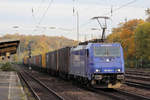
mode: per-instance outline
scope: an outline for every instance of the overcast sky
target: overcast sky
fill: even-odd
[[[90,39],[92,35],[94,37],[98,37],[98,35],[100,35],[99,31],[94,31],[90,29],[92,28],[99,28],[98,24],[95,20],[91,20],[92,17],[97,16],[110,16],[111,9],[111,7],[113,12],[112,15],[113,15],[109,21],[108,19],[108,26],[107,35],[108,35],[113,27],[117,27],[118,24],[125,21],[125,19],[129,20],[134,19],[146,19],[145,10],[150,7],[150,0],[51,0],[1,0],[0,5],[0,35],[3,35],[7,33],[12,34],[16,33],[29,35],[27,34],[38,35],[43,34],[51,36],[65,36],[72,39],[76,39],[76,28],[77,10],[79,14],[80,37],[83,41],[86,33],[88,39]],[[14,28],[14,26],[18,26],[18,28]],[[54,27],[57,29],[52,29],[52,27]],[[75,9],[73,14],[73,8]],[[103,22],[102,19],[101,22]],[[127,3],[132,3],[130,4]]]

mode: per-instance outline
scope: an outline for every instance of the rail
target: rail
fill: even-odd
[[[23,72],[19,72],[19,74],[24,81],[27,85],[31,91],[33,95],[36,99],[37,100],[50,100],[48,99],[57,100],[66,100],[63,98],[54,91],[49,88],[39,80],[32,76],[28,73],[24,71]]]

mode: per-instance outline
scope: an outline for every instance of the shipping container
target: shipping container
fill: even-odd
[[[67,48],[63,48],[59,50],[58,51],[58,58],[59,72],[60,76],[64,76],[63,77],[65,76],[66,78],[69,72],[69,68],[70,64],[69,65],[70,61],[70,47],[65,47]]]
[[[24,57],[23,62],[24,65],[28,64],[27,63],[27,57]]]
[[[47,52],[49,53],[46,53],[46,68],[48,73],[50,73],[50,56],[49,56],[51,52]]]
[[[52,74],[57,75],[59,71],[58,62],[58,53],[59,52],[55,51],[51,53],[50,56],[50,62],[52,73]]]
[[[29,63],[32,67],[34,64],[34,60],[35,56],[33,56],[29,59]]]
[[[42,67],[42,56],[41,55],[37,55],[36,57],[35,55],[35,61],[34,66],[38,67]]]
[[[24,65],[27,66],[28,66],[29,62],[29,58],[28,57],[24,57],[23,62]]]
[[[48,73],[51,73],[53,75],[57,75],[59,70],[58,67],[58,62],[57,64],[58,60],[57,55],[58,57],[57,52],[58,51],[52,51],[54,52],[50,52],[46,54],[46,66]]]
[[[45,69],[46,69],[46,54],[42,54],[42,68]]]

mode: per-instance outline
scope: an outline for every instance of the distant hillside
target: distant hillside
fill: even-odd
[[[5,39],[19,39],[21,41],[20,44],[20,48],[21,56],[20,58],[24,57],[22,56],[27,56],[28,54],[28,48],[29,42],[31,43],[32,55],[36,55],[44,53],[55,50],[61,48],[68,46],[72,46],[77,44],[77,41],[71,40],[64,37],[54,37],[42,35],[22,35],[16,34],[12,35],[8,34],[2,37],[0,37],[0,40]]]

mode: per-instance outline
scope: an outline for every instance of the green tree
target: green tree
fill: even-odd
[[[147,67],[149,66],[150,68],[150,23],[145,23],[143,24],[138,26],[135,32],[135,36],[136,50],[136,56],[138,60],[140,66],[143,67]]]
[[[148,22],[150,22],[150,9],[149,7],[146,11],[146,15],[149,17],[145,20]]]

